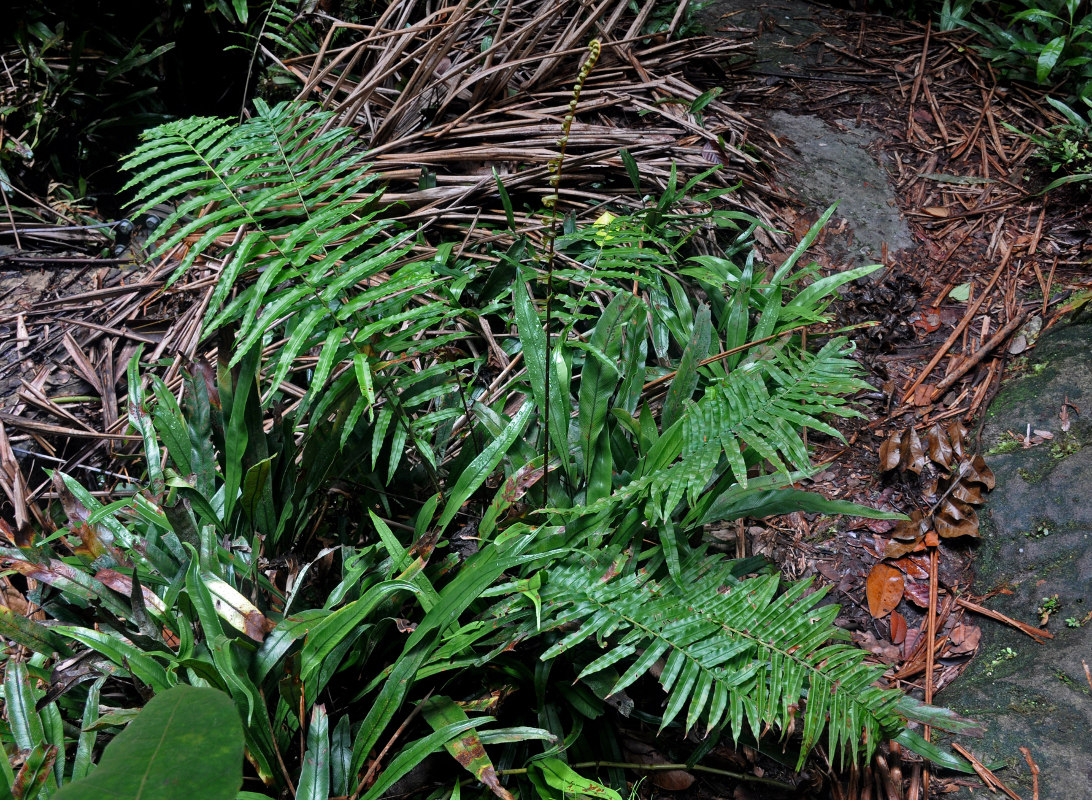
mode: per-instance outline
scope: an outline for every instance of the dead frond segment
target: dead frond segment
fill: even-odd
[[[618,154],[625,147],[642,165],[643,192],[656,194],[666,186],[673,163],[682,174],[695,174],[718,164],[722,168],[707,180],[722,187],[743,181],[744,189],[729,200],[767,220],[774,218],[763,200],[773,192],[751,182],[773,141],[722,98],[727,65],[742,60],[746,45],[714,37],[673,38],[681,22],[673,18],[667,35],[641,36],[654,4],[646,2],[635,17],[623,1],[534,3],[511,0],[503,4],[465,3],[431,12],[424,2],[393,3],[374,23],[365,25],[333,21],[318,52],[278,62],[302,84],[297,99],[315,100],[337,113],[331,123],[354,126],[391,186],[386,199],[405,203],[417,221],[499,207],[494,171],[509,192],[537,207],[549,192],[548,163],[555,155],[569,96],[569,85],[590,39],[602,41],[602,58],[583,89],[580,121],[573,125],[567,140],[569,185],[586,188],[562,193],[561,204],[568,211],[590,207],[632,189]]]

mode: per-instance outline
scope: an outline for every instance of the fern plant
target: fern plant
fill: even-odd
[[[757,221],[740,214],[720,215],[733,240],[727,254],[686,259],[689,234],[669,230],[680,190],[674,176],[656,207],[558,236],[553,302],[548,310],[532,297],[543,271],[529,239],[485,258],[413,260],[409,247],[418,234],[387,218],[375,175],[343,129],[309,105],[258,106],[256,117],[236,126],[217,120],[185,120],[152,130],[128,162],[143,203],[177,202],[158,253],[180,253],[175,279],[194,267],[219,269],[204,332],[217,335],[223,368],[192,367],[181,406],[159,381],[146,397],[135,360],[129,374],[131,424],[143,436],[149,493],[106,507],[68,478],[62,480],[77,502],[53,547],[98,530],[128,598],[111,589],[91,557],[3,549],[0,556],[38,572],[59,596],[50,606],[70,636],[122,674],[160,691],[180,682],[207,683],[230,693],[243,720],[253,772],[271,792],[326,786],[332,794],[377,797],[430,753],[445,749],[503,797],[491,757],[461,758],[460,740],[509,762],[567,758],[558,745],[661,660],[666,703],[656,723],[740,736],[802,731],[801,759],[825,732],[830,748],[851,761],[890,736],[943,760],[904,728],[911,716],[949,727],[958,723],[872,686],[878,674],[831,623],[836,612],[803,584],[786,586],[768,569],[706,555],[701,528],[708,522],[797,510],[886,515],[790,488],[813,468],[800,434],[806,428],[838,437],[825,416],[855,414],[846,398],[861,387],[846,340],[832,337],[814,355],[805,350],[799,330],[820,320],[839,287],[868,269],[824,277],[800,260],[830,211],[777,268],[737,259]],[[466,321],[489,318],[511,370],[507,391],[492,391],[463,372],[485,368]],[[483,696],[514,691],[535,696],[539,707],[509,723],[496,720]],[[581,695],[561,710],[545,688],[563,652]],[[278,583],[274,559],[289,549],[317,560]],[[319,557],[341,554],[330,585],[311,582]],[[102,631],[71,609],[98,603],[112,615]],[[338,514],[327,511],[336,480],[338,497],[356,494]],[[337,544],[322,551],[298,530]],[[547,347],[546,314],[557,320]],[[411,726],[419,702],[423,723]]]

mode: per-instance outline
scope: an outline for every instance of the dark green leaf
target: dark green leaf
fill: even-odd
[[[242,784],[243,740],[242,725],[233,703],[226,695],[216,690],[178,685],[154,697],[141,712],[106,748],[99,764],[91,775],[63,786],[54,796],[54,800],[100,800],[105,797],[121,800],[191,800],[196,794],[207,800],[234,800]]]

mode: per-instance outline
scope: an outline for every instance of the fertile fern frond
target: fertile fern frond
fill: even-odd
[[[833,622],[839,609],[834,605],[818,606],[824,591],[808,592],[809,581],[791,584],[781,594],[778,575],[739,580],[730,561],[698,552],[682,565],[681,580],[662,585],[644,569],[627,575],[579,564],[552,569],[541,592],[542,614],[548,628],[576,627],[542,655],[547,660],[595,643],[606,651],[585,665],[578,676],[582,679],[613,667],[622,672],[609,693],[621,692],[661,661],[659,681],[667,695],[660,730],[685,711],[684,726],[687,731],[700,723],[708,730],[727,724],[737,740],[746,722],[757,739],[773,726],[786,735],[798,729],[803,737],[799,768],[826,728],[830,753],[839,752],[845,760],[857,760],[859,743],[868,757],[881,740],[906,725],[896,708],[901,692],[874,687],[884,668],[863,664],[865,652],[836,640],[848,638]]]

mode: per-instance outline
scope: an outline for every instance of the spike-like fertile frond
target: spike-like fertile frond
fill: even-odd
[[[595,641],[607,651],[582,668],[581,679],[617,665],[621,674],[610,693],[623,691],[659,661],[663,666],[658,679],[667,694],[661,729],[685,711],[684,728],[730,725],[734,737],[739,738],[745,719],[757,739],[771,726],[786,734],[802,723],[803,738],[799,768],[826,728],[830,750],[840,752],[846,760],[857,760],[859,744],[868,756],[880,740],[905,725],[895,706],[902,693],[872,686],[884,669],[863,664],[864,651],[835,641],[846,637],[833,623],[838,606],[818,606],[824,591],[808,593],[809,581],[792,584],[780,595],[778,575],[741,580],[733,574],[733,562],[699,552],[682,565],[681,579],[664,587],[644,571],[620,575],[578,564],[552,570],[541,594],[543,613],[553,627],[579,626],[542,655],[547,660]]]

